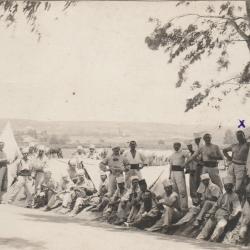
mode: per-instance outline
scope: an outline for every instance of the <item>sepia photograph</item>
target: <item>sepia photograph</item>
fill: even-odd
[[[250,27],[250,0],[228,1],[111,0],[55,1],[35,0],[27,1],[1,0],[0,5],[0,172],[0,250],[158,250],[162,249],[175,250],[221,250],[227,248],[231,250],[250,249]]]

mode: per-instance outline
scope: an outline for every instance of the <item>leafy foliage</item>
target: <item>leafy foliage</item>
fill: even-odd
[[[30,31],[36,35],[38,39],[38,42],[41,38],[41,34],[37,23],[37,14],[39,10],[44,11],[49,11],[51,7],[52,3],[48,1],[26,1],[28,0],[22,1],[4,0],[0,0],[0,19],[4,21],[5,22],[7,27],[9,27],[12,25],[16,23],[16,18],[17,14],[21,14],[26,17],[27,22],[30,26]],[[65,10],[72,5],[75,4],[75,1],[65,1],[64,7],[63,10]]]
[[[209,57],[217,57],[216,63],[218,71],[227,70],[230,65],[229,49],[238,42],[247,47],[250,53],[250,1],[245,0],[245,9],[240,5],[228,1],[216,6],[209,4],[204,11],[205,14],[195,13],[189,13],[175,17],[170,20],[165,24],[161,24],[159,19],[150,18],[149,21],[155,23],[155,27],[151,35],[146,37],[145,41],[150,49],[155,50],[163,48],[168,56],[168,63],[172,63],[177,60],[181,63],[177,74],[178,78],[176,83],[176,87],[181,87],[188,79],[187,74],[194,64]],[[221,92],[225,96],[233,90],[237,91],[250,82],[250,61],[242,70],[239,74],[232,79],[221,82],[214,83],[214,81],[201,92],[197,93],[191,98],[187,99],[186,106],[186,112],[202,104],[205,99],[214,100],[211,96],[212,90],[227,85],[236,85],[236,89],[231,89],[227,91],[223,88]],[[197,79],[191,86],[192,91],[202,87],[202,85]],[[185,5],[190,5],[185,1],[181,1],[176,4],[176,6]],[[215,105],[214,108],[219,108],[221,105]],[[221,102],[223,99],[217,99],[217,102]]]

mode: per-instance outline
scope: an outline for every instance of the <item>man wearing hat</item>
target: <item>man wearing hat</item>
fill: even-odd
[[[207,173],[201,175],[201,183],[197,191],[198,196],[199,198],[199,202],[201,209],[201,210],[196,219],[194,222],[194,226],[199,226],[201,223],[203,219],[205,214],[213,207],[215,203],[222,194],[221,190],[220,189],[217,185],[212,183],[210,180],[209,174]]]
[[[65,195],[71,192],[74,185],[74,184],[70,179],[67,173],[64,173],[61,178],[61,180],[59,183],[55,192],[51,197],[46,207],[45,211],[49,211],[54,208],[59,207],[57,206],[61,205]]]
[[[135,218],[138,213],[140,208],[139,197],[140,195],[139,180],[138,176],[131,176],[131,187],[128,191],[126,198],[129,204],[129,214],[127,220],[129,223],[133,222]]]
[[[15,163],[15,167],[17,176],[15,177],[17,180],[15,184],[8,195],[8,203],[12,203],[15,199],[20,191],[24,188],[24,191],[26,195],[26,207],[30,208],[32,204],[32,195],[33,191],[32,184],[33,183],[31,175],[32,164],[28,157],[29,153],[29,149],[25,147],[22,151],[23,156],[22,159],[16,161]]]
[[[186,173],[189,173],[189,184],[190,194],[193,204],[197,203],[198,198],[197,197],[197,190],[200,184],[200,169],[198,165],[198,162],[194,160],[192,160],[186,167]],[[191,157],[194,153],[193,146],[191,140],[189,140],[185,142],[186,145],[190,155]]]
[[[130,188],[130,177],[134,175],[136,175],[140,178],[138,179],[142,179],[142,175],[140,170],[144,167],[145,162],[145,158],[143,154],[139,151],[136,150],[137,145],[136,141],[132,140],[129,144],[130,150],[127,151],[123,153],[124,156],[127,160],[130,166],[129,170],[125,173],[125,181],[127,185],[127,188]]]
[[[173,191],[173,183],[171,179],[167,179],[169,180],[166,180],[162,183],[164,187],[165,193],[163,197],[158,197],[160,198],[158,204],[157,203],[158,208],[162,210],[162,216],[160,220],[156,222],[157,223],[150,228],[149,227],[148,231],[157,231],[162,230],[162,232],[166,233],[169,229],[173,223],[177,222],[177,220],[181,218],[181,213],[180,208],[178,202],[178,195],[177,193]]]
[[[2,141],[0,141],[0,205],[2,201],[2,197],[4,192],[6,188],[5,186],[7,182],[7,166],[8,162],[7,157],[4,151],[3,152],[4,146],[4,142]]]
[[[212,138],[210,134],[206,133],[203,137],[203,139],[205,143],[206,144],[202,146],[186,161],[186,165],[190,163],[193,160],[200,156],[202,157],[202,164],[203,166],[202,173],[208,173],[210,178],[212,182],[218,186],[223,190],[223,185],[219,174],[218,163],[219,160],[223,160],[223,156],[220,150],[218,145],[212,144],[211,141]]]
[[[238,142],[237,144],[234,144],[228,147],[223,150],[223,153],[225,156],[231,163],[228,169],[228,174],[232,176],[235,182],[235,191],[239,196],[241,200],[243,195],[244,195],[247,170],[246,169],[246,165],[247,159],[249,152],[249,145],[250,145],[247,141],[245,135],[243,131],[240,130],[236,132],[236,135]],[[232,152],[231,156],[227,153]]]
[[[125,225],[128,227],[136,227],[142,229],[144,229],[153,226],[161,217],[161,212],[156,205],[156,197],[154,193],[149,190],[148,191],[147,184],[145,180],[146,179],[143,179],[139,181],[139,186],[141,191],[140,194],[139,199],[140,205],[140,209],[133,222],[131,223],[126,222]]]
[[[39,188],[40,190],[41,183],[43,182],[44,176],[44,172],[47,167],[48,169],[48,159],[46,155],[45,154],[45,147],[44,145],[40,145],[39,147],[38,145],[38,153],[36,157],[32,160],[33,169],[32,170],[32,175],[35,181],[35,194]]]
[[[174,153],[169,157],[170,167],[170,177],[172,180],[174,185],[173,186],[174,191],[177,192],[179,200],[180,207],[182,212],[185,213],[188,209],[188,200],[186,184],[185,176],[184,171],[186,158],[187,160],[189,156],[188,152],[183,151],[181,148],[181,143],[177,142],[173,143]]]
[[[53,180],[51,171],[46,170],[44,174],[44,179],[37,191],[37,192],[34,198],[34,208],[38,208],[46,206],[48,203],[48,202],[52,196],[54,194],[57,187],[57,183]]]
[[[123,211],[121,210],[125,209],[126,203],[126,201],[122,198],[124,198],[127,192],[127,190],[125,186],[125,181],[123,176],[120,176],[116,178],[117,186],[117,188],[114,194],[113,195],[110,199],[107,209],[105,209],[104,213],[104,217],[106,217],[108,221],[109,223],[110,221],[108,220],[116,214],[118,218],[120,218],[124,216]]]
[[[85,152],[83,147],[80,145],[78,145],[76,149],[76,153],[75,151],[72,155],[72,157],[76,159],[77,163],[77,166],[78,168],[82,168],[83,164],[84,166],[83,161],[86,154],[86,152]]]
[[[94,146],[93,144],[89,146],[89,153],[87,157],[91,159],[93,159],[98,160],[99,158],[97,154],[95,144]]]
[[[120,146],[115,144],[112,148],[113,153],[100,162],[99,166],[100,170],[106,172],[110,172],[109,177],[108,192],[108,196],[111,197],[114,193],[117,187],[117,183],[116,179],[119,177],[123,177],[123,173],[128,170],[129,164],[127,160],[124,156],[120,154]]]
[[[220,237],[223,233],[225,228],[228,223],[241,213],[241,206],[238,195],[233,191],[234,186],[233,184],[233,180],[230,176],[223,178],[224,187],[226,192],[220,196],[216,203],[208,213],[209,219],[206,223],[200,234],[197,237],[197,239],[207,239],[211,232],[213,231],[210,241],[213,241],[217,242],[220,238]]]
[[[77,173],[77,180],[75,184],[71,189],[69,193],[68,191],[63,198],[61,211],[60,209],[60,213],[64,214],[68,212],[73,208],[72,213],[73,215],[77,214],[80,210],[88,205],[90,200],[90,196],[94,193],[94,189],[87,179],[85,177],[85,171],[81,168]]]

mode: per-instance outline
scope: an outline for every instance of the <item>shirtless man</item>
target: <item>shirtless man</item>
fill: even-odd
[[[220,187],[221,190],[223,190],[223,187],[221,179],[219,173],[218,164],[218,160],[223,160],[223,156],[220,150],[218,145],[212,144],[211,141],[212,138],[210,134],[206,133],[203,137],[203,139],[205,143],[206,144],[202,146],[187,160],[185,166],[193,160],[200,156],[202,157],[202,166],[203,164],[202,174],[208,173],[210,178],[213,183]]]
[[[238,142],[237,144],[234,144],[228,147],[223,150],[223,153],[225,156],[231,163],[228,169],[228,174],[233,177],[234,181],[235,191],[239,196],[240,200],[242,197],[243,193],[245,189],[246,177],[246,164],[249,151],[249,144],[246,139],[243,131],[238,131],[237,130],[236,135]],[[230,152],[233,154],[229,155],[229,153]]]

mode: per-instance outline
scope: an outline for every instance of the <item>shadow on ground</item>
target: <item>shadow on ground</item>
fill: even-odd
[[[70,223],[74,223],[78,225],[86,226],[95,227],[99,229],[101,228],[105,230],[110,231],[114,233],[119,233],[124,232],[122,233],[129,234],[134,233],[146,235],[149,237],[153,237],[159,240],[169,241],[179,243],[181,242],[192,245],[194,249],[202,249],[217,250],[221,250],[226,248],[231,250],[244,249],[239,246],[229,245],[218,243],[213,243],[205,241],[201,241],[194,239],[181,236],[167,235],[162,234],[158,233],[154,233],[140,230],[132,228],[128,228],[119,226],[119,227],[111,225],[107,223],[101,222],[95,220],[85,219],[81,217],[80,218],[74,217],[74,218],[63,215],[51,214],[52,213],[42,215],[30,214],[26,213],[22,215],[27,219],[33,221],[45,222],[56,223],[63,223],[61,224]]]
[[[33,242],[29,240],[27,240],[20,238],[15,237],[7,238],[1,238],[0,236],[0,249],[4,249],[2,248],[4,245],[5,249],[7,249],[6,247],[10,248],[23,249],[31,249],[42,250],[46,249],[43,242]]]

